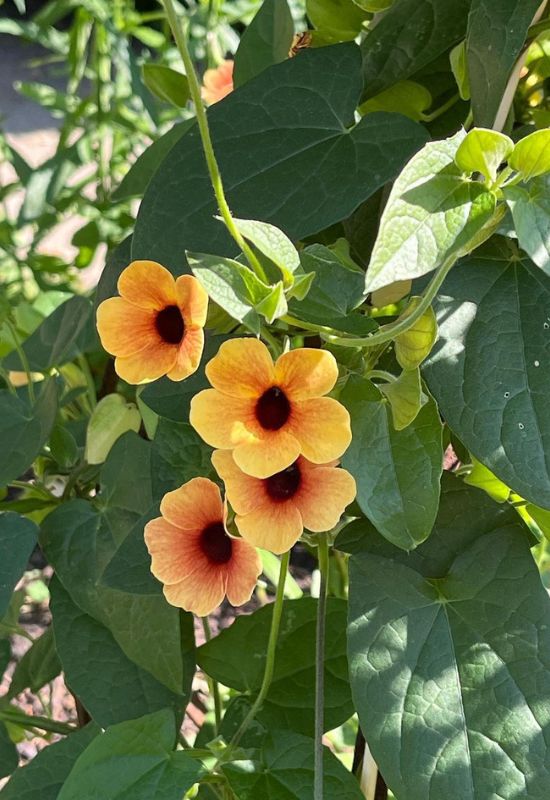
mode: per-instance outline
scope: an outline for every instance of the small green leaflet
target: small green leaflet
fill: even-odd
[[[548,275],[550,275],[550,176],[545,175],[532,179],[527,186],[512,186],[504,189],[504,195],[511,211],[520,247],[531,257],[532,261]]]
[[[480,128],[476,128],[468,132],[458,148],[454,161],[463,172],[470,174],[480,171],[491,184],[495,181],[497,176],[497,171],[502,162],[506,160],[514,148],[514,143],[509,137],[499,132]]]
[[[145,63],[142,68],[143,81],[149,90],[160,99],[177,107],[185,107],[190,95],[188,81],[186,76],[164,65],[159,64]]]
[[[253,244],[280,269],[284,279],[285,286],[292,286],[294,280],[293,274],[300,264],[300,260],[298,252],[289,238],[277,227],[268,223],[252,220],[244,220],[233,218],[235,225],[241,234]]]
[[[233,77],[235,87],[239,87],[271,65],[283,61],[288,57],[294,33],[294,24],[287,0],[264,0],[253,19],[244,31],[235,55]]]
[[[509,165],[520,173],[523,179],[527,181],[550,172],[550,129],[538,130],[522,139],[516,144],[512,153],[509,159]]]

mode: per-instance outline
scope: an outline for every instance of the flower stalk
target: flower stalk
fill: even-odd
[[[318,550],[318,562],[320,574],[320,585],[317,609],[315,674],[316,678],[315,688],[314,759],[314,800],[323,800],[323,745],[322,741],[324,724],[324,670],[325,648],[326,614],[328,587],[329,557],[329,541],[327,535],[319,537]]]
[[[259,261],[251,248],[246,242],[237,228],[234,221],[226,198],[221,175],[213,146],[206,112],[202,101],[200,87],[192,59],[188,48],[186,34],[178,17],[172,0],[161,0],[166,12],[167,19],[183,62],[189,85],[190,92],[195,108],[200,135],[212,186],[224,224],[239,248],[244,254],[253,270],[261,280],[267,282],[267,277]]]

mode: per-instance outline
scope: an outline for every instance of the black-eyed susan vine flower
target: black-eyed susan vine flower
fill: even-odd
[[[332,354],[324,350],[304,348],[293,350],[280,356],[274,364],[266,345],[253,338],[241,338],[223,342],[217,355],[206,365],[206,374],[213,387],[202,391],[194,397],[191,403],[190,421],[201,437],[213,447],[233,451],[235,462],[247,474],[260,478],[266,478],[290,466],[302,454],[313,463],[324,464],[340,457],[351,442],[350,418],[347,410],[336,400],[325,396],[335,385],[338,375],[338,366]]]
[[[235,522],[240,533],[250,544],[281,554],[290,548],[299,538],[305,528],[313,532],[326,532],[335,527],[347,505],[352,502],[356,494],[355,479],[345,470],[337,467],[337,462],[321,465],[314,464],[301,456],[287,468],[264,479],[255,478],[242,472],[236,464],[231,451],[217,451],[213,452],[212,459],[215,468],[225,484],[227,497],[236,513]]]
[[[147,523],[145,530],[145,541],[151,557],[151,571],[163,585],[164,595],[169,603],[202,616],[209,615],[226,597],[235,606],[242,605],[250,599],[262,568],[259,556],[255,548],[242,539],[231,537],[226,530],[226,510],[218,487],[209,479],[197,477],[164,496],[160,506],[161,516]]]
[[[194,276],[184,275],[175,279],[170,272],[158,263],[150,261],[133,261],[121,274],[118,281],[118,290],[121,296],[110,298],[101,303],[97,312],[97,328],[103,347],[115,357],[115,369],[120,377],[132,384],[146,383],[166,375],[172,380],[179,381],[195,372],[200,362],[204,344],[203,328],[206,320],[208,296]]]

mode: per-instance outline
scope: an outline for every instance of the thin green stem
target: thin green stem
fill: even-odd
[[[9,376],[9,372],[1,367],[0,368],[0,375],[6,383],[7,390],[8,389],[12,395],[17,395],[16,389],[11,381]]]
[[[227,202],[221,175],[212,143],[207,116],[202,100],[200,87],[197,76],[187,43],[187,38],[177,14],[172,0],[160,0],[163,4],[170,27],[183,62],[189,85],[190,92],[195,108],[199,130],[210,178],[221,216],[230,234],[238,246],[245,255],[251,267],[261,280],[267,282],[267,277],[259,261],[251,248],[246,242],[236,226]]]
[[[311,331],[319,334],[324,333],[330,334],[334,331],[329,327],[303,321],[286,313],[280,320],[295,327],[299,327],[307,331]]]
[[[315,692],[315,724],[314,728],[315,734],[314,757],[314,800],[323,800],[323,745],[322,741],[324,724],[324,671],[325,649],[326,609],[327,604],[329,561],[329,543],[327,535],[323,535],[319,538],[318,551],[318,561],[320,573],[320,584],[317,608],[316,637],[316,648],[315,671],[316,675]]]
[[[451,98],[430,114],[422,114],[422,122],[431,122],[435,120],[441,116],[457,103],[461,96],[457,93],[451,97]]]
[[[396,376],[384,370],[373,369],[367,372],[366,377],[370,379],[375,378],[381,379],[391,383],[397,380]]]
[[[424,292],[418,305],[411,314],[396,321],[382,327],[377,331],[366,338],[348,338],[324,334],[320,334],[333,344],[350,347],[374,347],[394,339],[411,328],[422,316],[429,307],[450,270],[457,260],[457,256],[453,255],[446,259],[436,272],[434,277]]]
[[[207,675],[207,677],[209,688],[214,701],[215,717],[215,734],[218,735],[222,718],[222,705],[218,682]],[[211,640],[211,631],[208,617],[201,617],[205,638],[207,642]]]
[[[291,551],[287,551],[281,558],[279,577],[275,599],[267,651],[265,669],[260,691],[254,703],[224,752],[223,759],[226,760],[239,743],[248,728],[261,708],[267,696],[273,678],[276,649],[283,606],[285,585]]]
[[[85,377],[87,389],[86,392],[90,405],[90,413],[94,409],[97,403],[97,398],[95,382],[85,355],[80,354],[77,360],[79,366]]]
[[[0,718],[6,722],[31,730],[37,729],[53,733],[57,733],[63,735],[69,735],[78,729],[75,726],[56,721],[45,717],[28,715],[11,707],[0,710]]]
[[[15,347],[27,378],[27,388],[30,401],[33,405],[35,402],[35,396],[30,367],[27,357],[22,346],[15,326],[9,318],[5,320],[6,324],[14,342]]]

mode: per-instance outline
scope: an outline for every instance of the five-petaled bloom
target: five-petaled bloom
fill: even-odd
[[[215,448],[232,451],[236,464],[246,473],[258,478],[266,478],[288,468],[301,455],[316,464],[325,464],[341,456],[351,441],[349,412],[336,400],[325,396],[333,388],[338,376],[338,366],[332,354],[320,349],[299,348],[283,354],[274,364],[266,346],[255,338],[241,338],[223,342],[216,356],[206,365],[206,374],[213,387],[196,394],[191,403],[190,422],[204,440]]]
[[[119,376],[129,383],[136,384],[152,381],[166,375],[174,381],[182,380],[197,370],[203,352],[204,340],[203,326],[206,320],[208,296],[194,276],[184,275],[175,279],[170,272],[158,263],[150,261],[133,261],[121,274],[118,281],[118,290],[121,296],[107,299],[100,304],[97,313],[97,327],[103,348],[116,357],[115,368]]]
[[[206,70],[203,77],[203,86],[201,91],[203,99],[209,106],[219,101],[229,94],[233,89],[233,68],[234,64],[233,60],[225,60],[216,68]]]
[[[346,470],[337,468],[336,462],[317,466],[301,456],[287,468],[267,478],[259,479],[243,473],[236,464],[231,452],[218,450],[212,454],[212,463],[225,484],[227,497],[236,513],[235,522],[240,533],[250,543],[278,554],[285,552],[297,541],[303,532],[304,527],[313,532],[326,532],[335,527],[347,505],[352,502],[356,494],[355,480]]]
[[[145,527],[145,541],[152,559],[151,571],[163,584],[164,594],[169,603],[202,616],[208,615],[220,604],[225,595],[234,606],[242,605],[250,599],[262,567],[257,551],[247,541],[229,536],[225,529],[226,513],[218,487],[209,479],[197,477],[163,497],[160,507],[162,516],[151,521]]]

